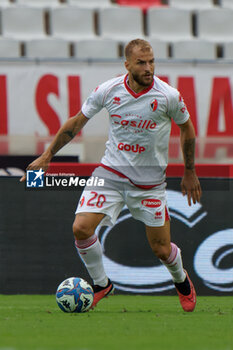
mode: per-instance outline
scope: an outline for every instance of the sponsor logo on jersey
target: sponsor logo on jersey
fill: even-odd
[[[121,100],[120,97],[114,97],[113,101],[113,105],[114,104],[120,105],[121,102],[119,101]]]
[[[158,106],[158,102],[157,99],[154,99],[151,103],[150,105],[153,112],[155,112]]]
[[[140,153],[139,154],[145,151],[145,147],[138,145],[140,144],[132,145],[124,143],[123,144],[122,142],[118,144],[118,149],[122,151],[132,152],[136,153]]]
[[[144,199],[141,201],[142,205],[150,208],[157,208],[161,206],[161,200],[157,199],[149,198],[148,199]]]
[[[111,115],[111,117],[112,118],[113,118],[115,124],[119,124],[123,126],[129,126],[133,128],[144,129],[151,129],[149,130],[155,129],[157,124],[151,120],[142,120],[144,119],[136,120],[131,120],[123,119],[122,116],[115,114]]]

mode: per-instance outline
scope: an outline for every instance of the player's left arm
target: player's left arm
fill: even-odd
[[[183,195],[187,194],[188,203],[190,207],[192,199],[193,203],[200,202],[200,197],[201,199],[202,192],[199,180],[196,174],[195,167],[195,131],[190,117],[184,124],[177,125],[180,127],[180,140],[183,154],[184,164],[184,174],[181,183],[181,188]]]

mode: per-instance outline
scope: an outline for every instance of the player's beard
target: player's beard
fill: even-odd
[[[140,76],[138,76],[140,75],[132,72],[132,76],[133,78],[138,84],[142,86],[147,87],[151,85],[153,81],[153,73],[151,73],[151,74],[147,76],[149,77],[150,75],[151,80],[145,79],[146,75]]]

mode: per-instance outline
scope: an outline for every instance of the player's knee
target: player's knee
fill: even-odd
[[[167,260],[169,258],[170,254],[170,243],[169,245],[155,244],[152,248],[152,249],[154,253],[159,259],[163,260]]]
[[[81,218],[78,219],[76,218],[73,224],[73,233],[76,239],[79,240],[83,240],[89,238],[93,233],[87,220],[85,218],[84,220]]]

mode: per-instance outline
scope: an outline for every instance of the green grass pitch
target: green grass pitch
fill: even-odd
[[[154,350],[229,350],[233,349],[233,297],[199,297],[196,309],[193,313],[184,313],[179,304],[178,297],[160,296],[129,296],[115,295],[101,301],[95,310],[82,314],[72,314],[64,313],[57,307],[54,295],[0,295],[0,350],[140,350]]]

